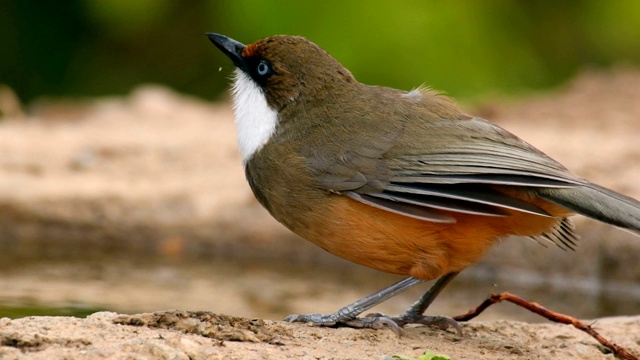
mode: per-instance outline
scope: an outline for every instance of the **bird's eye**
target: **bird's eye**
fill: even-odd
[[[270,73],[271,71],[270,65],[264,60],[262,60],[257,66],[256,70],[258,75],[263,76],[264,76]]]

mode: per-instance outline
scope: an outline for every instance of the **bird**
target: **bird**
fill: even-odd
[[[577,238],[570,216],[580,214],[640,235],[640,202],[579,177],[550,157],[506,130],[484,119],[466,114],[452,99],[424,86],[408,91],[360,83],[341,63],[305,37],[280,35],[264,38],[247,45],[220,34],[207,33],[208,39],[236,65],[231,92],[240,151],[247,181],[258,202],[278,221],[293,232],[336,256],[384,272],[406,276],[402,280],[329,314],[292,314],[285,321],[310,323],[316,325],[399,330],[407,324],[424,324],[461,332],[461,328],[451,317],[424,315],[425,311],[442,290],[463,270],[481,259],[488,249],[505,237],[520,236],[554,243],[563,248],[574,248]],[[436,279],[430,289],[403,313],[395,316],[381,314],[359,315],[411,287]]]

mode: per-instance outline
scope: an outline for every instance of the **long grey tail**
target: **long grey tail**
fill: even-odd
[[[587,184],[587,185],[571,188],[542,188],[536,189],[535,193],[543,198],[581,214],[621,228],[627,229],[640,237],[640,201],[594,184]]]

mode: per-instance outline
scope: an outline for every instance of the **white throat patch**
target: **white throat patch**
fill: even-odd
[[[255,82],[246,74],[241,69],[235,69],[235,75],[234,84],[232,88],[233,101],[233,105],[235,113],[235,122],[238,134],[238,142],[244,165],[249,160],[254,153],[262,148],[274,133],[278,118],[278,113],[268,106],[265,95]]]

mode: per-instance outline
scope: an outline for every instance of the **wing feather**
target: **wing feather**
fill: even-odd
[[[498,207],[475,202],[449,198],[408,193],[390,192],[386,191],[379,194],[374,194],[368,195],[373,197],[391,200],[395,202],[404,203],[461,213],[489,216],[508,216],[509,214]]]
[[[501,187],[552,188],[568,188],[584,185],[585,181],[573,174],[557,162],[505,130],[480,118],[461,118],[457,120],[445,119],[432,119],[428,121],[410,121],[401,126],[385,126],[386,132],[381,131],[379,138],[362,144],[363,137],[355,137],[341,141],[345,147],[342,154],[324,154],[322,150],[314,149],[309,163],[319,183],[330,191],[344,194],[360,202],[396,213],[428,221],[443,222],[456,221],[450,213],[461,213],[488,216],[507,216],[512,210],[547,217],[553,216],[538,206],[495,189]],[[564,236],[559,230],[549,235],[558,241],[571,239],[570,235]]]
[[[399,202],[392,200],[373,196],[365,194],[360,194],[350,191],[343,194],[353,199],[368,205],[394,213],[426,221],[442,223],[454,223],[456,222],[455,218],[440,211],[433,209],[404,202]]]
[[[517,198],[515,198],[482,185],[479,186],[470,184],[456,185],[410,184],[396,184],[392,183],[386,187],[384,193],[391,192],[416,194],[417,195],[427,195],[432,197],[454,199],[464,202],[477,203],[502,208],[524,212],[547,217],[551,216],[548,212],[533,204]],[[484,215],[494,215],[490,211]]]

